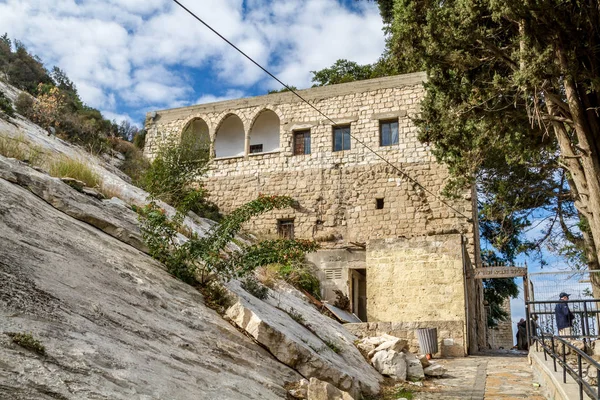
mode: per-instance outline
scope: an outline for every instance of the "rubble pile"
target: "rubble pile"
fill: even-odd
[[[356,346],[376,370],[383,375],[390,377],[398,381],[419,381],[429,377],[438,377],[443,376],[446,372],[445,368],[441,365],[427,359],[426,355],[416,355],[409,352],[409,345],[407,340],[384,334],[385,335],[374,337],[367,337],[357,341]]]

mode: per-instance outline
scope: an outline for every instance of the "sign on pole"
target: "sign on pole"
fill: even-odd
[[[472,272],[472,278],[477,279],[502,278],[522,277],[527,275],[527,267],[502,266],[493,267],[475,268]]]

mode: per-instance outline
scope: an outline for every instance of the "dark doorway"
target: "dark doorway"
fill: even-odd
[[[365,322],[367,321],[366,298],[366,284],[367,282],[366,269],[350,269],[350,289],[351,297],[352,311],[361,321]]]

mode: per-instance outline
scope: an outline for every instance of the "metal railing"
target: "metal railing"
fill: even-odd
[[[555,335],[547,336],[532,336],[536,344],[536,350],[540,351],[538,345],[543,348],[546,362],[549,354],[553,360],[554,371],[558,372],[557,364],[562,367],[563,383],[567,382],[566,378],[567,373],[577,382],[579,389],[579,399],[584,400],[584,392],[591,398],[595,400],[600,400],[600,386],[597,382],[595,386],[585,381],[583,374],[583,361],[585,361],[591,368],[596,368],[596,380],[600,375],[600,364],[593,359],[566,339]],[[576,354],[577,360],[577,369],[574,369],[567,361],[567,347],[572,354]]]
[[[568,336],[560,335],[565,338],[579,339],[583,341],[586,350],[591,349],[591,343],[599,338],[600,299],[588,299],[586,300],[570,300],[566,301],[574,317],[572,324],[572,334]],[[556,327],[555,306],[560,303],[565,303],[565,301],[554,300],[550,301],[528,301],[526,305],[529,336],[544,335],[555,335],[559,333]]]
[[[567,373],[573,378],[579,387],[579,399],[583,400],[584,391],[591,399],[600,400],[600,384],[593,385],[586,381],[583,373],[584,363],[588,370],[596,368],[596,380],[600,379],[600,364],[588,355],[592,348],[592,343],[599,339],[598,330],[600,315],[600,299],[589,299],[587,300],[570,300],[566,302],[574,316],[571,329],[571,335],[557,335],[558,331],[555,322],[555,306],[563,301],[526,301],[526,310],[528,341],[529,345],[535,343],[537,351],[540,345],[544,352],[545,361],[549,356],[553,359],[554,371],[558,373],[558,366],[562,367],[563,383],[566,383]],[[570,353],[576,357],[577,367],[572,367],[567,361],[567,357]],[[579,341],[583,344],[583,350],[573,344]]]

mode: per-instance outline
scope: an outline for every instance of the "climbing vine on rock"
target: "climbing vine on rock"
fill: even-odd
[[[243,205],[227,216],[203,238],[193,232],[186,240],[177,233],[182,230],[184,216],[188,210],[180,210],[174,217],[170,217],[153,200],[146,207],[135,209],[138,213],[143,237],[148,246],[151,256],[164,264],[171,274],[188,283],[200,282],[205,283],[213,274],[225,279],[242,276],[260,266],[303,258],[305,253],[315,251],[318,247],[316,242],[304,240],[286,240],[282,239],[265,241],[238,249],[228,248],[228,244],[240,230],[243,224],[251,218],[271,210],[297,206],[296,201],[287,196],[268,196],[260,195],[257,199]]]

